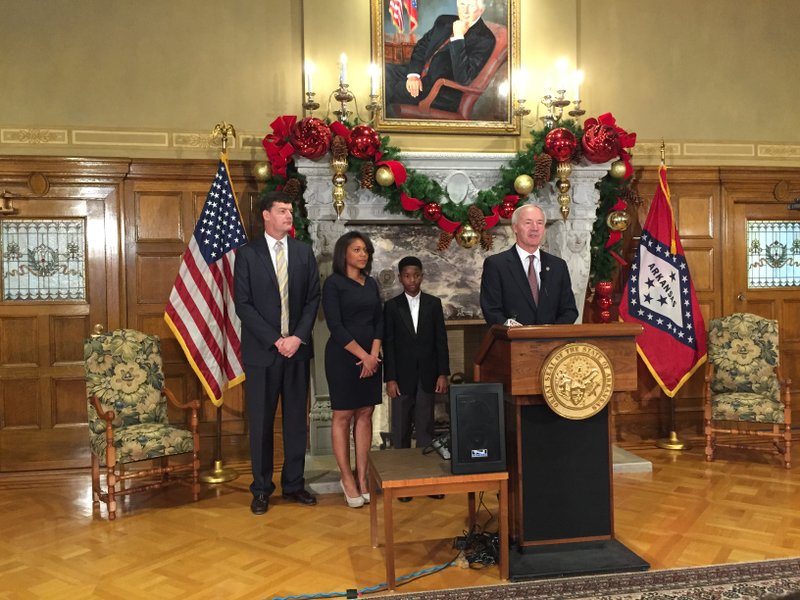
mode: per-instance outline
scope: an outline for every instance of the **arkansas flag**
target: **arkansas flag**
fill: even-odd
[[[409,18],[409,32],[413,32],[416,28],[418,24],[418,17],[417,0],[405,0],[405,5]]]
[[[706,360],[707,351],[705,326],[676,227],[672,210],[665,166],[661,165],[659,172],[660,184],[654,196],[641,236],[640,242],[620,304],[620,320],[643,325],[644,331],[637,339],[637,351],[653,376],[668,397],[674,397],[681,387]]]

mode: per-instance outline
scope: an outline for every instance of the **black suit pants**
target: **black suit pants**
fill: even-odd
[[[245,385],[247,414],[249,422],[250,444],[253,479],[250,489],[253,494],[264,494],[268,496],[274,492],[275,486],[272,480],[274,443],[273,438],[274,421],[278,397],[281,397],[284,461],[281,477],[282,492],[286,494],[304,489],[304,465],[307,442],[307,398],[309,375],[309,360],[287,359],[279,355],[270,367],[244,366],[246,377]]]
[[[392,443],[394,448],[411,448],[412,424],[416,435],[416,448],[423,448],[429,445],[433,439],[434,421],[434,393],[424,391],[422,385],[418,383],[415,390],[409,394],[403,394],[391,399],[391,423]]]

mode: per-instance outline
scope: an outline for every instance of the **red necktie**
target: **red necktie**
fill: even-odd
[[[444,42],[443,41],[431,56],[426,62],[423,67],[420,77],[423,78],[426,76],[430,68],[431,62],[434,57],[451,41],[448,37]]]
[[[528,270],[527,274],[534,302],[538,306],[539,293],[538,280],[537,282],[536,270],[534,267],[534,261],[535,255],[531,254],[529,257],[529,261]]]

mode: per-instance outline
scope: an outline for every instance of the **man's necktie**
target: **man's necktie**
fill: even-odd
[[[420,77],[423,78],[426,76],[430,68],[433,58],[446,46],[450,43],[450,39],[448,38],[440,44],[424,65]]]
[[[528,272],[527,273],[530,287],[531,291],[534,301],[538,307],[539,292],[539,288],[536,274],[536,270],[534,265],[535,255],[531,254],[529,258]]]
[[[283,242],[279,241],[275,243],[276,271],[281,302],[281,334],[284,338],[289,335],[289,307],[288,284],[288,273],[286,255]]]

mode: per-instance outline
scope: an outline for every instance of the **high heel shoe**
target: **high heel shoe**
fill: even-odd
[[[370,502],[370,493],[362,493],[361,496],[364,502],[364,504],[369,504]]]
[[[343,483],[340,479],[340,485],[344,495],[348,507],[353,508],[358,508],[362,507],[365,503],[364,498],[360,495],[353,498],[348,496]]]

